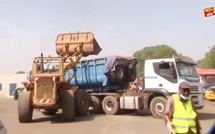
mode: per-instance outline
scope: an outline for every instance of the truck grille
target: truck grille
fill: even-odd
[[[198,86],[190,86],[190,90],[191,92],[193,91],[197,92],[195,91],[198,91]]]
[[[193,102],[195,106],[199,105],[199,100],[198,95],[199,89],[198,91],[198,86],[190,86],[190,94],[193,100]]]

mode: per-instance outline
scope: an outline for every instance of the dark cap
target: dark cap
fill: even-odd
[[[185,89],[186,88],[190,88],[188,83],[186,82],[182,82],[179,84],[179,88]]]

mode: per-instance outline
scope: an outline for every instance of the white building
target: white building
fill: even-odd
[[[27,74],[6,74],[4,75],[0,75],[0,96],[8,97],[12,97],[13,96],[13,92],[16,88],[20,87],[24,87],[22,83],[22,82],[26,82],[27,80]]]

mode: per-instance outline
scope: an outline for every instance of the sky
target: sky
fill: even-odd
[[[102,50],[99,55],[93,57],[102,57],[110,55],[116,55],[131,56],[137,51],[141,50],[145,47],[154,46],[164,44],[174,48],[177,52],[190,57],[196,61],[204,58],[205,53],[210,51],[209,47],[215,45],[215,16],[208,17],[204,17],[203,9],[209,7],[215,7],[215,1],[211,0],[132,0],[47,0],[1,0],[0,9],[0,59],[1,64],[0,74],[13,74],[19,71],[27,72],[31,70],[34,57],[39,56],[42,51],[44,56],[57,56],[55,43],[57,35],[64,33],[89,32],[93,33]]]

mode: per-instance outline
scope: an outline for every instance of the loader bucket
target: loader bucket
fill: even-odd
[[[58,55],[70,55],[70,56],[76,53],[80,54],[84,57],[91,55],[98,55],[100,52],[102,50],[94,37],[94,34],[90,32],[83,32],[81,33],[73,33],[61,34],[57,36],[56,43],[56,51]]]

